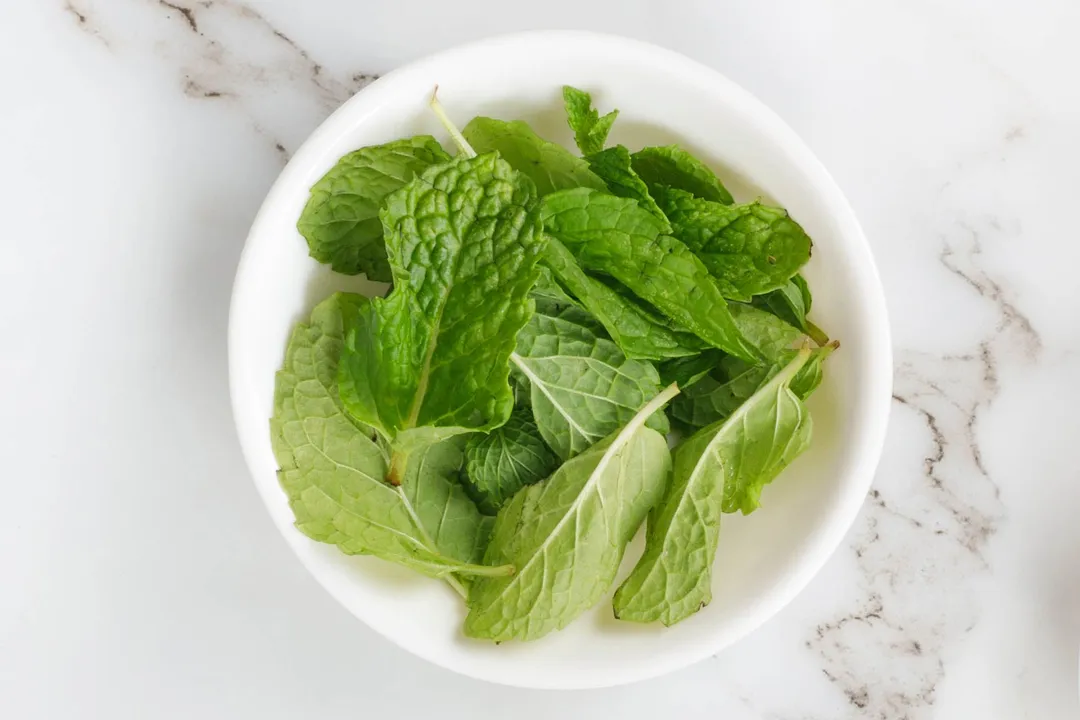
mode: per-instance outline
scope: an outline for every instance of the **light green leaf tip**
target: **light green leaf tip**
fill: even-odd
[[[692,435],[675,449],[672,481],[656,511],[650,516],[645,552],[630,575],[617,590],[613,602],[616,618],[638,622],[658,621],[670,626],[692,615],[711,601],[712,570],[718,543],[721,514],[738,509],[748,513],[758,506],[762,488],[779,474],[810,443],[811,419],[797,396],[788,387],[811,356],[805,348],[731,416]]]

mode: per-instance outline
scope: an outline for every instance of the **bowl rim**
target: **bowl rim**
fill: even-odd
[[[792,128],[762,101],[715,69],[675,51],[654,44],[617,35],[579,30],[539,30],[501,34],[462,44],[421,57],[387,73],[349,98],[318,126],[295,153],[273,183],[254,218],[239,259],[231,297],[227,335],[230,398],[237,435],[250,476],[273,521],[305,569],[339,603],[378,634],[420,658],[459,674],[490,682],[531,688],[576,689],[614,686],[654,678],[694,664],[739,641],[777,614],[809,584],[839,547],[854,522],[873,481],[884,445],[892,397],[892,347],[884,290],[870,246],[849,203],[828,171]],[[576,684],[554,684],[527,677],[524,683],[486,677],[442,661],[422,644],[404,642],[359,615],[307,562],[300,551],[301,543],[312,542],[299,532],[288,532],[274,517],[271,493],[257,479],[255,470],[263,449],[246,440],[244,404],[235,379],[242,370],[238,362],[239,336],[237,310],[252,272],[250,259],[268,213],[287,193],[319,148],[364,121],[365,115],[354,116],[356,105],[380,106],[380,97],[393,94],[396,81],[467,54],[525,44],[559,46],[569,43],[586,43],[605,52],[644,55],[673,72],[691,75],[731,96],[750,109],[767,134],[814,183],[820,195],[826,198],[829,212],[853,240],[850,250],[870,292],[862,298],[867,316],[873,317],[866,340],[869,398],[859,414],[865,440],[855,451],[849,475],[860,480],[838,495],[831,511],[800,551],[801,560],[746,612],[721,647],[704,645],[665,661],[643,664],[640,671],[598,681],[583,678]]]

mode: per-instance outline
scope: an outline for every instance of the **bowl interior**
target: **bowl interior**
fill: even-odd
[[[230,368],[234,409],[242,445],[255,480],[275,522],[311,573],[346,607],[380,633],[422,657],[459,672],[496,682],[535,687],[583,687],[609,685],[657,675],[707,656],[759,625],[796,594],[836,547],[862,502],[880,451],[890,393],[889,343],[880,285],[860,229],[834,183],[793,133],[753,98],[717,74],[674,53],[627,40],[579,33],[542,33],[491,40],[457,49],[396,71],[354,97],[320,127],[289,164],[270,193],[251,230],[235,285],[230,330]],[[762,508],[749,517],[725,516],[721,532],[711,605],[672,629],[615,622],[608,598],[565,630],[533,643],[493,645],[464,638],[459,631],[465,607],[445,585],[372,558],[346,556],[299,534],[276,478],[268,431],[274,380],[292,326],[335,289],[369,291],[374,287],[361,279],[337,276],[310,259],[294,226],[312,184],[342,155],[356,148],[418,133],[432,133],[451,146],[426,104],[436,82],[443,105],[460,126],[477,114],[528,121],[544,137],[574,147],[562,113],[560,88],[565,82],[591,91],[600,110],[621,109],[611,139],[632,148],[677,142],[710,162],[740,201],[760,197],[786,207],[815,240],[814,257],[805,271],[814,292],[813,318],[843,346],[828,360],[824,384],[811,400],[815,438],[810,450],[764,492]],[[640,537],[625,557],[621,574],[627,573],[640,552]]]

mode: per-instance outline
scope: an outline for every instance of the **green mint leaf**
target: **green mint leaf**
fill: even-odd
[[[518,409],[513,412],[507,423],[487,434],[476,433],[468,436],[466,448],[468,486],[482,511],[493,515],[508,500],[522,488],[548,477],[559,466],[559,460],[543,441],[529,409]]]
[[[710,344],[738,357],[752,361],[758,357],[758,351],[739,331],[723,297],[705,266],[683,243],[662,233],[663,226],[657,218],[631,200],[602,193],[586,188],[578,188],[548,195],[542,200],[541,209],[545,232],[559,240],[569,249],[584,269],[610,275],[676,323]]]
[[[485,579],[475,582],[469,596],[465,632],[468,636],[496,640],[532,640],[564,627],[603,597],[615,577],[626,546],[664,490],[672,462],[664,437],[644,424],[678,389],[670,386],[633,416],[625,427],[562,465],[551,477],[518,493],[498,514],[485,559],[488,563],[511,564],[518,569],[513,578]]]
[[[612,125],[618,114],[618,110],[614,110],[601,117],[592,104],[591,94],[569,86],[564,86],[563,94],[568,123],[575,135],[575,141],[582,154],[586,156],[599,152],[603,149]]]
[[[546,265],[540,265],[538,279],[532,290],[532,296],[538,298],[544,298],[563,305],[579,305],[578,301],[569,295],[553,274],[551,268]]]
[[[712,567],[716,553],[722,512],[741,510],[746,514],[758,507],[762,488],[771,481],[809,445],[812,425],[810,415],[788,386],[810,355],[804,349],[728,419],[708,426],[684,441],[674,452],[672,480],[658,508],[650,516],[644,555],[614,595],[613,605],[616,618],[639,622],[659,621],[668,626],[685,619],[710,602]]]
[[[790,281],[799,289],[802,299],[805,315],[810,313],[812,306],[812,295],[808,283],[801,274],[796,274]]]
[[[671,359],[659,364],[658,369],[662,384],[676,383],[684,393],[688,388],[702,379],[719,366],[724,354],[716,349],[710,349],[696,355]]]
[[[673,226],[673,235],[683,242],[701,259],[712,274],[725,297],[731,300],[749,302],[753,296],[767,293],[785,286],[810,258],[812,241],[803,230],[783,209],[766,206],[756,202],[737,205],[723,204],[697,198],[688,192],[672,188],[658,189],[657,199]]]
[[[775,362],[783,351],[789,350],[803,339],[803,334],[796,328],[764,310],[748,305],[737,303],[729,303],[729,308],[736,325],[745,338],[757,348],[767,362]]]
[[[722,359],[713,375],[707,375],[689,387],[673,402],[670,410],[672,418],[684,426],[691,428],[700,428],[730,416],[765,383],[771,378],[798,353],[794,350],[785,350],[777,355],[773,364],[751,365],[732,357],[726,357]],[[824,360],[838,346],[834,343],[811,350],[809,358],[789,386],[804,401],[819,386],[822,378]]]
[[[335,271],[350,275],[364,273],[369,279],[386,282],[392,279],[383,242],[383,228],[379,218],[379,210],[385,197],[410,181],[419,173],[432,165],[448,161],[450,157],[433,137],[424,135],[360,149],[341,158],[311,189],[311,194],[296,227],[307,241],[311,257],[321,262],[330,264]]]
[[[644,208],[661,220],[663,233],[672,234],[672,228],[668,218],[651,195],[645,183],[632,168],[630,152],[623,145],[617,145],[587,156],[586,158],[592,170],[605,181],[610,192],[616,196],[635,200]]]
[[[469,495],[459,479],[465,467],[466,436],[456,436],[420,449],[412,456],[400,488],[418,521],[441,554],[473,563],[481,563],[493,524]]]
[[[461,133],[478,153],[497,151],[502,158],[514,168],[530,178],[535,183],[538,193],[542,196],[561,189],[577,187],[587,187],[606,191],[606,184],[589,169],[588,163],[583,159],[575,156],[561,146],[539,137],[528,124],[522,121],[505,121],[478,116],[468,123]]]
[[[623,425],[661,389],[656,368],[647,362],[627,359],[614,343],[602,337],[602,330],[591,317],[578,308],[538,302],[536,312],[518,336],[517,348],[512,360],[521,377],[529,383],[531,403],[536,424],[542,437],[561,459],[566,460],[578,454]],[[665,416],[661,413],[648,421],[665,434],[668,429]]]
[[[339,400],[336,377],[343,346],[342,308],[366,308],[368,299],[356,295],[337,294],[316,307],[309,323],[300,323],[292,333],[283,367],[276,375],[274,413],[270,423],[273,449],[280,468],[279,478],[295,516],[297,529],[314,540],[334,544],[347,554],[371,554],[432,576],[501,572],[513,570],[478,566],[491,526],[454,478],[463,461],[460,442],[452,441],[421,450],[399,488],[385,484],[386,458],[369,428],[360,427],[346,416]]]
[[[657,147],[648,147],[632,154],[632,168],[652,191],[660,185],[687,191],[696,197],[724,204],[733,203],[733,198],[713,172],[702,162],[686,151],[675,145]]]
[[[624,297],[601,280],[590,276],[581,269],[573,255],[559,240],[549,237],[542,260],[551,273],[577,297],[581,305],[601,323],[621,350],[630,358],[659,360],[665,358],[691,355],[704,348],[705,344],[693,334],[674,330],[636,302]]]
[[[835,350],[839,347],[839,343],[835,341],[813,350],[807,362],[799,371],[790,384],[790,388],[800,399],[805,400],[819,387],[823,379],[824,360]],[[790,357],[790,353],[780,357],[780,361]]]
[[[797,274],[792,280],[772,292],[752,298],[753,305],[771,313],[807,334],[818,346],[825,346],[829,341],[828,336],[807,318],[812,300],[809,288],[804,278]]]
[[[352,417],[380,431],[404,457],[410,449],[462,432],[491,429],[505,423],[513,406],[513,395],[507,380],[516,335],[533,310],[528,294],[537,277],[535,267],[543,242],[534,205],[533,184],[492,153],[475,157],[462,157],[427,170],[405,187],[387,197],[382,216],[389,260],[394,271],[395,287],[385,299],[376,298],[352,318],[339,378],[343,403]],[[390,478],[395,481],[401,474],[396,459]]]

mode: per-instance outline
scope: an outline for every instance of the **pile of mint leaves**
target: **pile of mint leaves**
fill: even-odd
[[[799,271],[810,258],[811,239],[784,210],[757,202],[737,203],[706,164],[676,145],[632,151],[606,141],[618,111],[600,116],[587,92],[565,87],[565,110],[581,156],[541,138],[525,122],[476,117],[459,132],[433,96],[432,107],[458,146],[453,156],[429,135],[359,149],[343,157],[314,187],[297,225],[313,257],[337,271],[391,284],[383,298],[339,293],[322,302],[293,332],[276,384],[271,432],[280,477],[301,532],[348,554],[371,554],[449,583],[466,601],[465,635],[497,641],[534,639],[564,627],[610,592],[628,542],[646,524],[645,553],[613,595],[614,615],[621,620],[675,624],[709,603],[722,514],[756,510],[763,488],[809,446],[812,422],[803,401],[821,382],[823,361],[836,346],[808,318],[812,295]]]

